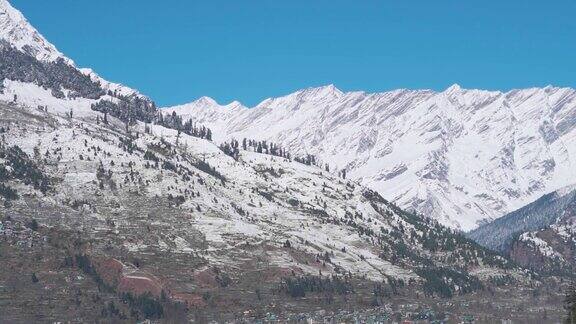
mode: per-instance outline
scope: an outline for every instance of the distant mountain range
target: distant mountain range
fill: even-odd
[[[189,104],[163,109],[167,115],[173,112],[214,129],[216,142],[231,139],[253,138],[278,143],[295,152],[314,154],[334,172],[346,168],[349,177],[376,190],[402,207],[437,219],[445,225],[464,230],[470,230],[528,204],[543,195],[576,182],[576,90],[568,88],[534,88],[504,92],[461,89],[457,84],[442,92],[427,90],[397,90],[383,93],[343,92],[331,85],[325,87],[305,89],[283,97],[267,99],[253,108],[247,108],[236,102],[223,106],[205,97]]]

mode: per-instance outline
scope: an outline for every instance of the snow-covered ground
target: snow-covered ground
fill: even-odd
[[[312,275],[336,273],[348,273],[380,282],[390,277],[406,280],[419,279],[414,270],[419,260],[395,250],[400,243],[412,252],[441,266],[464,265],[466,255],[475,255],[473,265],[466,265],[480,273],[499,273],[498,267],[486,264],[494,257],[465,242],[441,252],[447,242],[457,242],[449,231],[399,212],[394,206],[367,195],[367,189],[354,181],[344,180],[317,167],[304,165],[281,157],[242,151],[238,161],[223,153],[214,143],[156,125],[139,123],[129,128],[130,134],[125,133],[125,125],[111,116],[109,125],[97,121],[101,113],[80,108],[78,117],[70,118],[60,114],[12,104],[1,104],[0,117],[10,129],[3,145],[19,147],[30,156],[40,159],[57,186],[53,194],[45,196],[25,186],[15,185],[20,192],[51,205],[60,206],[78,205],[86,216],[74,217],[74,223],[97,233],[106,229],[105,220],[113,219],[119,228],[131,226],[129,198],[133,194],[152,200],[156,197],[182,197],[182,201],[165,215],[163,220],[148,220],[150,226],[170,226],[174,230],[165,230],[157,239],[138,237],[124,241],[124,249],[133,252],[144,251],[152,246],[170,253],[200,255],[212,264],[235,268],[246,260],[237,254],[251,246],[269,246],[269,265]],[[424,242],[429,235],[435,236],[441,251],[429,251]],[[212,175],[197,168],[200,161],[209,165],[219,176]],[[152,151],[159,159],[158,165],[143,156]],[[196,245],[193,233],[201,233],[205,245]],[[101,183],[100,168],[109,178]],[[177,171],[163,165],[167,162],[172,163]],[[118,206],[109,212],[106,205]]]

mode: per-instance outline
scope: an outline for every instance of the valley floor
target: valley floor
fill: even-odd
[[[256,271],[229,285],[217,287],[202,297],[204,307],[184,309],[163,301],[163,316],[159,322],[274,322],[390,323],[410,320],[421,323],[440,321],[444,323],[499,323],[503,320],[512,320],[506,323],[559,323],[566,314],[562,306],[562,283],[548,282],[539,288],[520,287],[516,290],[496,288],[447,299],[431,298],[413,292],[410,286],[398,287],[397,291],[376,297],[374,283],[357,280],[352,281],[353,292],[344,294],[320,292],[307,294],[303,297],[293,297],[279,290],[273,281],[262,280],[270,272]],[[84,265],[67,261],[72,249],[79,251],[86,242],[74,232],[36,226],[11,217],[0,222],[0,256],[3,265],[0,269],[0,323],[105,322],[134,322],[143,319],[149,309],[132,303],[103,282],[98,273],[92,271]],[[173,276],[182,271],[172,268]],[[201,267],[200,262],[195,266],[190,262],[189,267]]]

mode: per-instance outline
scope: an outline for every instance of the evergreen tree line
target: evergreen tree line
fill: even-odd
[[[28,185],[32,185],[35,189],[40,191],[45,194],[52,189],[52,185],[51,181],[40,169],[34,161],[18,146],[5,147],[4,145],[0,144],[0,159],[4,159],[5,161],[4,165],[0,165],[0,182],[5,182],[9,180],[19,180]],[[4,197],[7,200],[14,200],[18,198],[17,191],[4,184],[1,184],[0,189],[0,195]]]
[[[117,103],[106,100],[102,100],[96,103],[92,104],[91,108],[104,114],[102,120],[104,124],[108,124],[108,115],[118,118],[128,126],[133,125],[138,121],[160,125],[167,128],[174,129],[181,133],[211,141],[212,139],[212,130],[208,127],[196,125],[191,118],[185,121],[175,112],[169,115],[165,115],[158,111],[154,103],[135,95],[130,96],[114,95],[120,99]],[[146,126],[146,132],[150,133],[150,127]]]
[[[199,126],[190,119],[183,121],[182,117],[176,114],[176,112],[172,112],[172,114],[168,115],[158,114],[156,120],[155,119],[156,124],[161,125],[168,128],[175,129],[179,131],[188,135],[212,141],[212,130],[204,126]]]
[[[259,141],[251,139],[243,138],[241,146],[239,141],[233,139],[229,142],[225,142],[220,145],[220,148],[223,152],[237,160],[240,152],[240,148],[245,151],[248,151],[280,157],[287,159],[291,161],[293,160],[302,164],[318,166],[318,160],[315,155],[310,154],[300,157],[293,157],[291,153],[287,149],[276,143],[263,140],[264,141]],[[330,167],[326,166],[328,172]]]
[[[316,156],[311,154],[307,154],[303,156],[299,156],[293,157],[291,153],[287,149],[276,143],[263,140],[264,141],[259,141],[251,139],[243,138],[241,146],[239,140],[232,139],[231,141],[222,143],[219,147],[223,152],[236,160],[239,160],[240,149],[248,151],[280,157],[303,164],[311,166],[320,166],[320,163]],[[347,174],[346,169],[338,171],[338,176],[346,180]],[[326,172],[330,172],[330,165],[325,163],[324,168]]]
[[[280,290],[294,298],[305,297],[307,293],[330,293],[342,295],[353,293],[352,283],[346,278],[338,276],[327,277],[313,276],[304,276],[302,277],[292,277],[284,278],[280,286]]]
[[[154,123],[181,131],[189,135],[211,140],[212,136],[211,130],[205,127],[197,127],[189,120],[183,123],[181,118],[176,118],[175,114],[165,118],[157,108],[154,102],[147,98],[137,94],[123,95],[117,91],[105,90],[100,82],[92,80],[90,76],[84,74],[61,58],[53,62],[41,62],[28,53],[22,52],[15,48],[8,41],[0,40],[0,80],[7,79],[36,84],[42,88],[51,90],[53,96],[62,99],[67,98],[71,99],[78,98],[99,99],[106,95],[114,99],[103,99],[91,105],[91,110],[103,112],[103,123],[108,123],[108,116],[116,117],[128,125],[132,125],[139,121],[147,123]],[[67,112],[68,118],[73,118],[73,110]],[[3,90],[3,85],[0,83],[0,94]],[[62,89],[69,90],[66,94]],[[16,95],[14,101],[18,100]]]
[[[139,121],[147,123],[151,123],[158,119],[159,113],[154,103],[147,99],[136,95],[127,96],[116,94],[114,95],[118,100],[114,102],[107,100],[101,100],[91,105],[91,110],[102,112],[104,115],[103,121],[106,125],[108,122],[108,115],[119,119],[128,125],[132,125]]]
[[[464,294],[473,292],[485,288],[477,277],[448,268],[436,267],[428,267],[421,269],[417,269],[416,272],[419,276],[425,279],[424,287],[423,287],[426,294],[431,296],[436,295],[445,298],[450,298],[454,296],[454,294]],[[455,290],[457,286],[459,290]]]
[[[61,58],[51,62],[43,62],[38,60],[34,57],[13,47],[10,43],[4,40],[0,40],[0,80],[7,79],[29,83],[33,83],[45,89],[50,89],[54,97],[62,99],[67,97],[70,98],[81,97],[91,99],[97,99],[106,93],[99,83],[94,81],[88,76],[84,74]],[[60,89],[69,89],[68,96]],[[0,82],[0,92],[3,92],[3,84]]]
[[[244,151],[252,151],[258,153],[281,157],[291,160],[292,158],[291,154],[287,150],[276,143],[265,141],[258,141],[250,139],[244,138],[241,146]],[[238,159],[239,154],[240,150],[240,144],[237,140],[233,139],[229,142],[225,142],[220,145],[220,149],[225,153],[233,158]]]
[[[132,293],[124,293],[120,296],[122,301],[130,306],[130,308],[141,313],[142,317],[146,319],[161,319],[164,315],[164,308],[161,302],[157,299],[153,297],[150,292],[135,297]],[[137,314],[132,314],[132,316],[138,318]]]
[[[2,183],[0,183],[0,195],[2,198],[3,196],[6,201],[17,200],[19,197],[17,191],[11,187],[6,185]]]

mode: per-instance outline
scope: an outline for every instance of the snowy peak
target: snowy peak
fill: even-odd
[[[0,0],[0,39],[4,40],[19,50],[29,54],[41,61],[54,61],[61,58],[69,63],[73,62],[66,58],[33,27],[29,23],[21,13],[17,10],[6,0]]]
[[[318,87],[314,87],[310,88],[297,92],[297,93],[310,97],[318,97],[323,98],[332,96],[333,97],[338,97],[343,95],[344,93],[340,90],[334,85],[333,84],[329,84],[329,85]]]
[[[46,109],[54,109],[62,113],[71,109],[89,112],[94,104],[107,105],[103,101],[115,106],[122,100],[124,108],[116,110],[115,115],[125,115],[125,110],[130,109],[137,111],[147,110],[148,119],[154,114],[156,107],[152,101],[135,90],[117,83],[107,81],[90,69],[80,69],[76,67],[73,61],[62,54],[35,29],[17,9],[13,8],[7,0],[0,0],[0,49],[3,53],[0,57],[0,64],[3,68],[2,74],[0,100],[15,101],[19,104],[46,107]]]
[[[217,101],[210,97],[204,96],[190,103],[162,109],[164,113],[170,113],[175,112],[180,115],[191,115],[200,114],[210,112],[222,111],[223,114],[226,111],[248,109],[238,101],[232,101],[231,103],[224,105],[219,104]]]
[[[444,91],[447,93],[453,93],[458,92],[462,90],[461,86],[458,84],[453,84]]]
[[[218,106],[219,104],[212,98],[205,96],[204,96],[193,102],[193,104],[197,105],[214,106]]]

